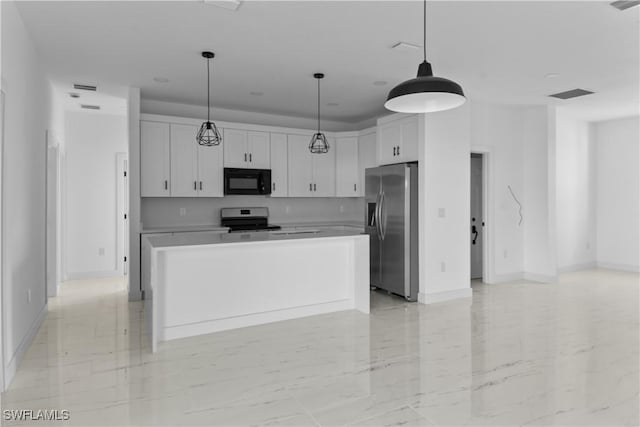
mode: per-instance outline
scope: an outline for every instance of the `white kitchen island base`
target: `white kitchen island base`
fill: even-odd
[[[157,342],[324,313],[353,309],[369,314],[369,236],[354,233],[322,232],[312,237],[305,235],[256,236],[251,234],[243,235],[223,235],[198,238],[150,237],[150,293],[151,301],[147,301],[153,351],[157,351]]]

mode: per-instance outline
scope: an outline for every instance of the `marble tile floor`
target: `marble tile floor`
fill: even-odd
[[[2,409],[69,409],[71,418],[51,425],[175,425],[402,426],[528,425],[639,425],[639,274],[594,270],[563,275],[557,284],[543,284],[521,281],[498,285],[473,284],[473,298],[430,305],[414,304],[381,292],[373,292],[371,316],[352,311],[310,317],[163,343],[157,353],[150,354],[143,326],[142,302],[128,302],[123,281],[110,279],[64,283],[59,297],[50,300],[48,316],[20,367],[10,388],[0,398]],[[3,425],[48,425],[44,422],[10,422],[3,419]]]

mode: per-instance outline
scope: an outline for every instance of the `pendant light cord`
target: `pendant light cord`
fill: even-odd
[[[320,133],[320,79],[317,79],[318,85],[318,133]]]
[[[426,4],[426,0],[424,0],[423,3],[423,54],[423,58],[425,62],[426,60]]]
[[[210,120],[210,58],[207,58],[207,122],[211,121]]]

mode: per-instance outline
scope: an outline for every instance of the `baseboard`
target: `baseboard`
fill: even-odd
[[[640,266],[636,265],[621,264],[604,262],[599,262],[598,260],[597,264],[597,268],[609,269],[614,270],[618,270],[627,272],[640,273]]]
[[[516,272],[518,273],[513,273],[498,275],[494,275],[493,280],[490,282],[486,282],[484,283],[491,284],[497,284],[516,281],[524,279],[523,278],[523,273],[521,272]]]
[[[552,283],[557,281],[557,276],[546,275],[534,273],[526,272],[523,273],[523,278],[524,280],[537,282],[544,283]]]
[[[583,270],[596,268],[597,265],[595,261],[591,261],[591,262],[576,264],[566,266],[562,267],[558,267],[558,273],[566,273],[578,271]]]
[[[94,272],[79,272],[67,273],[66,280],[82,280],[103,278],[118,277],[123,275],[117,270],[100,271]]]
[[[462,298],[468,298],[472,296],[472,289],[470,288],[455,289],[457,290],[439,292],[431,293],[424,293],[420,292],[418,295],[418,301],[423,304],[429,304],[442,302]]]
[[[12,381],[19,365],[40,328],[45,318],[48,311],[48,306],[46,303],[39,313],[25,336],[18,347],[11,360],[6,364],[4,375],[4,382],[5,390],[8,388]]]

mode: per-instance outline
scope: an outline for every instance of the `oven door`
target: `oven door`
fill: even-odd
[[[224,168],[224,195],[266,195],[271,193],[271,171],[263,169],[250,169]]]

